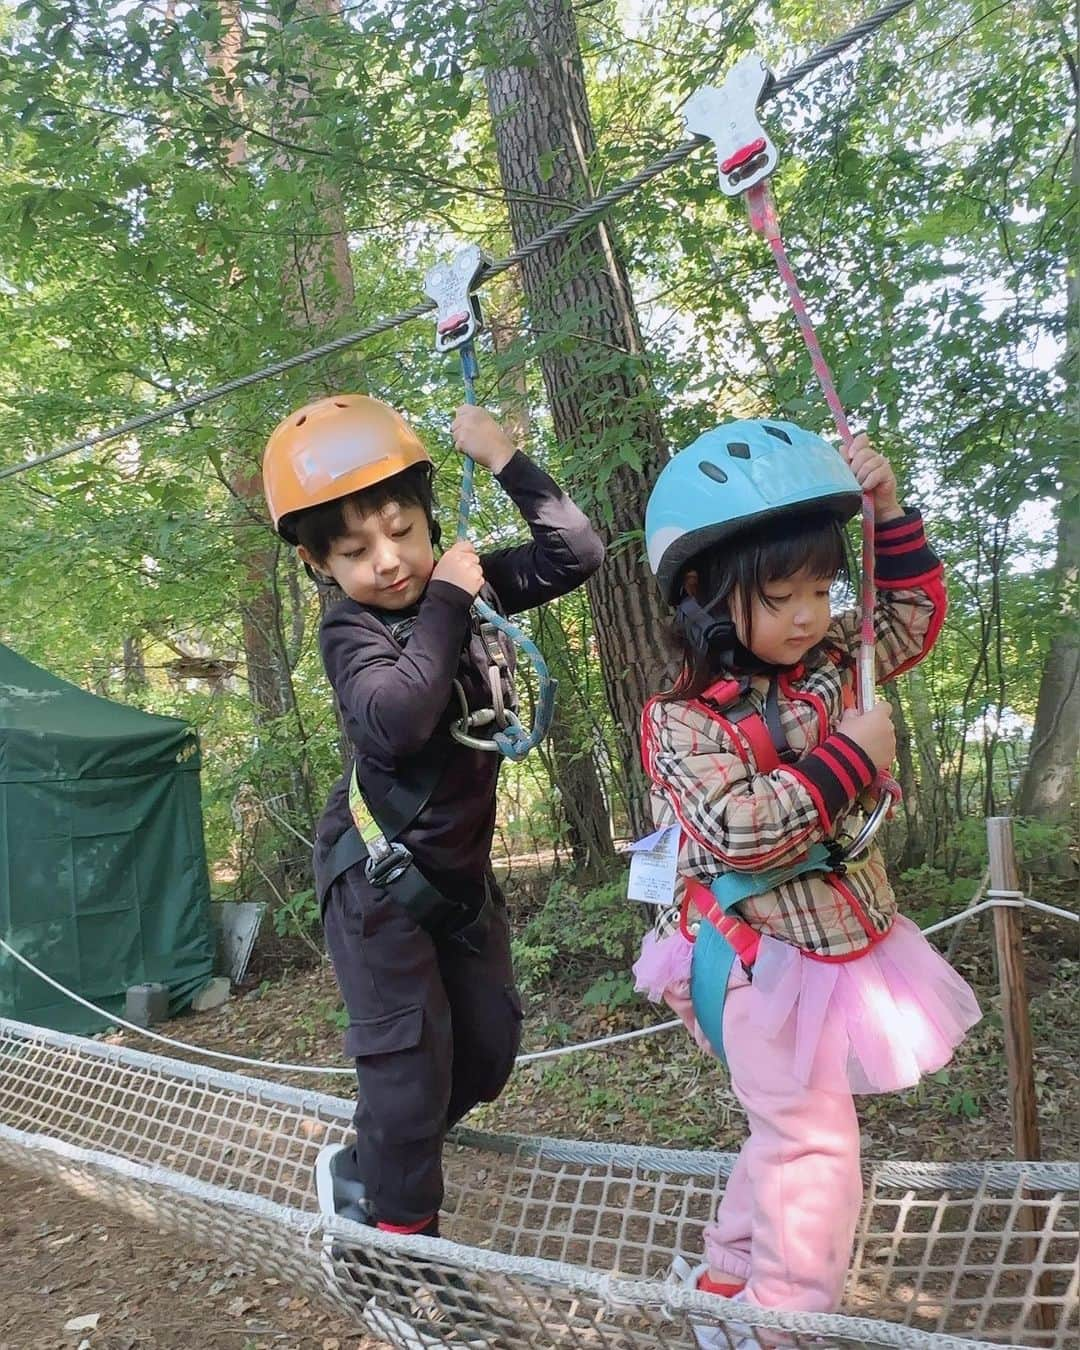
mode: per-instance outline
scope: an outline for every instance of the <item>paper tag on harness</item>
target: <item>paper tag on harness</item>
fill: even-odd
[[[679,825],[671,825],[631,844],[628,850],[632,854],[627,894],[628,899],[648,904],[669,905],[673,902],[681,830]]]

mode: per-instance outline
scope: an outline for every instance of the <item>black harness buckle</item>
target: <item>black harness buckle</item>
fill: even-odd
[[[364,875],[368,882],[375,887],[386,887],[399,879],[413,863],[413,856],[410,850],[399,842],[388,843],[382,835],[365,841],[368,852],[364,865]]]

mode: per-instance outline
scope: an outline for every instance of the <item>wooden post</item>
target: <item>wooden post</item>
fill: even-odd
[[[1041,1152],[1035,1089],[1033,1050],[1023,948],[1022,908],[997,907],[992,910],[1009,1085],[1014,1156],[1019,1160],[1040,1160]],[[994,817],[987,820],[991,892],[1021,890],[1014,846],[1013,822],[1010,817]],[[1021,1240],[1021,1259],[1035,1264],[1044,1211],[1024,1205],[1016,1212],[1015,1233],[1032,1235]],[[1030,1310],[1034,1326],[1045,1330],[1054,1328],[1054,1307],[1041,1301]],[[1053,1288],[1047,1271],[1036,1278],[1033,1292],[1036,1297],[1049,1298]]]
[[[1022,940],[1022,910],[1000,907],[992,910],[1011,1105],[1014,1154],[1018,1160],[1039,1160],[1041,1152],[1036,1104],[1032,1040]],[[1020,891],[1020,886],[1014,848],[1013,823],[1010,817],[994,817],[987,820],[991,890]]]

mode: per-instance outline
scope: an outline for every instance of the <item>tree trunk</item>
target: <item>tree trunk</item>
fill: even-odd
[[[898,854],[896,865],[900,872],[919,866],[926,861],[926,839],[922,824],[920,802],[913,750],[913,738],[895,682],[884,685],[884,693],[893,710],[893,721],[896,733],[897,757],[897,780],[903,793],[902,808],[905,828],[902,847],[890,850],[890,857]],[[884,837],[887,846],[889,841],[886,833]]]
[[[137,636],[128,636],[123,641],[124,692],[131,693],[140,692],[147,687],[147,679],[141,639]]]
[[[1058,551],[1056,568],[1062,601],[1062,627],[1052,641],[1043,672],[1027,765],[1016,803],[1017,813],[1051,824],[1065,825],[1071,820],[1076,788],[1077,757],[1080,752],[1080,632],[1077,627],[1075,599],[1080,569],[1080,511],[1076,500],[1061,502],[1058,526]]]
[[[1074,819],[1080,739],[1080,626],[1077,600],[1080,577],[1080,475],[1074,435],[1080,420],[1080,246],[1074,233],[1067,273],[1067,315],[1064,372],[1066,387],[1070,392],[1064,422],[1060,471],[1063,481],[1057,527],[1056,587],[1060,600],[1061,625],[1051,644],[1042,677],[1027,766],[1016,804],[1017,813],[1051,824],[1065,825]],[[1080,115],[1073,122],[1072,186],[1074,195],[1080,190]],[[1075,66],[1071,72],[1076,92]]]
[[[606,794],[596,764],[587,712],[574,699],[571,664],[575,659],[553,614],[543,614],[536,627],[536,640],[553,676],[561,683],[549,738],[554,765],[554,776],[576,876],[587,885],[611,878],[616,866]]]
[[[602,223],[554,245],[522,264],[522,276],[532,330],[553,339],[541,342],[541,365],[557,438],[573,454],[571,478],[577,487],[600,485],[598,501],[610,550],[605,565],[588,584],[606,692],[615,723],[621,769],[627,783],[632,832],[640,835],[648,826],[648,805],[638,754],[638,729],[642,705],[670,676],[670,664],[657,637],[666,624],[659,592],[640,560],[640,534],[648,488],[667,457],[664,437],[645,371],[639,327],[626,273],[609,229]],[[564,217],[567,206],[592,197],[589,168],[594,142],[575,23],[568,0],[528,0],[509,21],[499,5],[500,46],[529,53],[528,63],[489,68],[484,76],[513,237],[518,246]],[[487,13],[496,16],[496,4],[489,0]]]
[[[294,220],[289,252],[282,274],[283,307],[287,319],[308,346],[328,340],[342,320],[354,314],[355,290],[342,198],[337,184],[327,177],[320,159],[282,148],[274,155],[275,166],[306,186],[311,198],[302,222]],[[275,97],[273,132],[287,145],[307,143],[306,111],[319,61],[314,43],[301,61],[293,54],[299,70],[295,78],[286,79]],[[337,391],[354,382],[358,357],[353,352],[310,368],[320,383],[310,391],[312,397]],[[293,20],[335,18],[341,15],[341,0],[301,0]],[[352,751],[335,698],[339,751],[344,768],[352,762]],[[337,587],[320,586],[318,595],[321,614],[345,596]]]
[[[554,616],[541,612],[535,626],[536,640],[553,676],[561,683],[549,736],[555,783],[576,875],[586,883],[599,881],[612,874],[616,862],[606,795],[593,751],[592,727],[572,682],[572,662],[586,659],[584,652],[570,652],[563,631]],[[502,370],[497,387],[502,424],[517,447],[523,448],[531,433],[526,382],[520,365]],[[516,335],[520,317],[507,307],[500,314],[488,316],[496,356],[504,354]]]
[[[918,814],[923,826],[923,860],[939,866],[943,836],[948,827],[948,794],[942,778],[941,764],[936,743],[933,710],[930,703],[925,674],[917,666],[904,677],[910,715],[908,721],[917,756],[915,772],[919,802]]]
[[[306,736],[295,697],[278,580],[280,543],[269,531],[261,537],[250,529],[251,518],[263,513],[261,472],[251,462],[251,454],[240,454],[241,462],[229,476],[230,488],[249,509],[236,532],[238,564],[244,583],[240,607],[248,689],[256,727],[269,731],[285,722],[289,729],[279,739],[294,748],[287,768],[270,767],[255,788],[271,821],[275,816],[288,820],[299,833],[309,836],[314,832],[315,818],[312,788],[306,755]],[[221,34],[217,47],[207,54],[215,78],[211,89],[212,97],[235,113],[243,113],[243,94],[237,83],[237,71],[243,48],[242,6],[235,0],[220,0]],[[272,863],[266,881],[283,898],[294,888],[295,869],[283,863]],[[228,164],[238,168],[246,162],[248,149],[244,136],[238,132],[225,143]],[[291,838],[287,855],[296,853]]]

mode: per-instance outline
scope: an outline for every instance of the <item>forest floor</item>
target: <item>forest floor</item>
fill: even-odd
[[[3,1204],[0,1227],[5,1259],[0,1266],[0,1350],[374,1350],[375,1342],[358,1334],[356,1324],[327,1313],[260,1273],[243,1249],[226,1256],[196,1249],[35,1177],[0,1169]],[[499,1101],[474,1113],[468,1123],[482,1129],[734,1151],[741,1142],[745,1123],[722,1070],[677,1032],[521,1068]],[[977,989],[986,1015],[946,1071],[910,1094],[861,1100],[864,1156],[871,1159],[985,1160],[1011,1157],[1006,1066],[988,931],[972,923],[958,943],[954,963]],[[206,1047],[286,1061],[332,1063],[341,1060],[339,1001],[329,965],[295,965],[234,994],[228,1004],[208,1014],[183,1016],[160,1030]],[[1075,1066],[1080,985],[1075,926],[1029,912],[1025,917],[1025,948],[1036,1057],[1035,1073],[1044,1158],[1075,1160],[1080,1153],[1080,1080]],[[582,1005],[583,984],[558,983],[532,992],[524,1049],[588,1039],[662,1019],[662,1013],[640,1002],[612,1009]],[[350,1080],[264,1074],[344,1097]],[[126,1035],[109,1040],[139,1046],[140,1038]],[[279,948],[259,958],[280,965]]]

